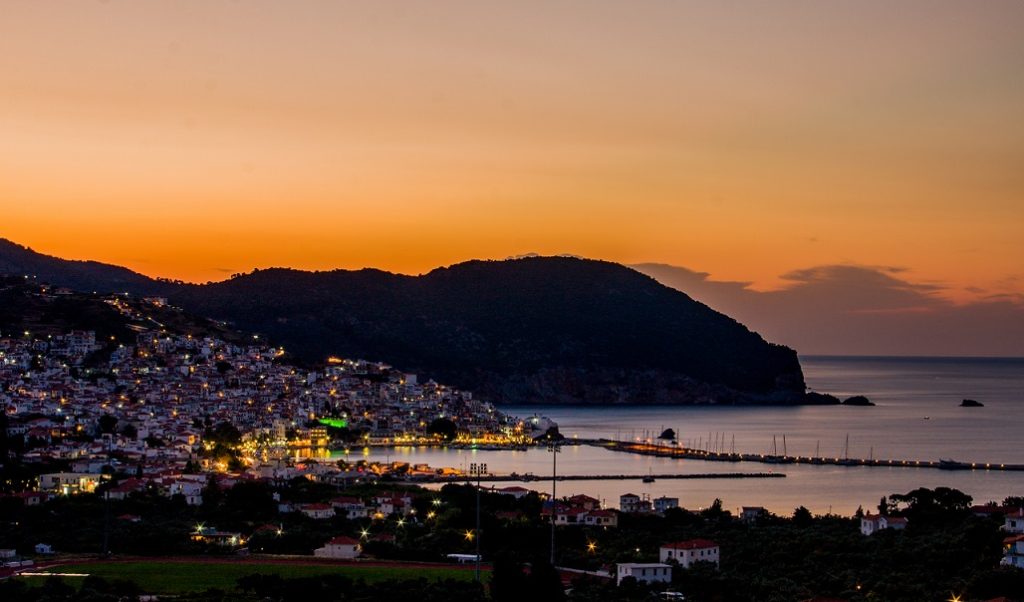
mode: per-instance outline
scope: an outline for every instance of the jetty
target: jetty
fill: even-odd
[[[621,480],[641,480],[648,479],[663,480],[739,479],[786,478],[785,473],[767,472],[760,472],[748,473],[734,472],[736,473],[696,473],[686,474],[678,473],[656,474],[635,474],[557,475],[555,481],[598,481]],[[509,475],[500,475],[494,474],[477,477],[468,477],[464,474],[456,475],[417,476],[409,480],[419,483],[462,483],[468,480],[484,482],[540,482],[553,480],[551,475],[521,474],[513,473]]]
[[[962,462],[946,459],[932,461],[924,460],[866,458],[789,455],[785,454],[757,454],[730,452],[720,452],[669,445],[606,439],[578,439],[577,444],[596,446],[613,451],[663,457],[709,461],[736,462],[755,462],[767,464],[801,464],[864,467],[923,468],[949,470],[1024,471],[1024,464],[1014,464],[990,462]]]

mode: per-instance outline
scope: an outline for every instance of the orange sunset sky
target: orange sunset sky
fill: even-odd
[[[707,271],[713,279],[749,282],[759,291],[786,286],[781,274],[822,265],[897,266],[908,281],[939,286],[940,294],[962,303],[997,295],[1024,299],[1024,2],[480,2],[218,2],[49,2],[4,0],[0,6],[0,236],[61,257],[98,259],[157,276],[203,281],[272,265],[314,269],[374,267],[414,274],[469,258],[499,258],[522,253],[570,253],[628,263],[658,262]]]

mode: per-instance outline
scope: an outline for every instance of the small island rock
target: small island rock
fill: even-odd
[[[842,403],[843,405],[858,406],[874,406],[875,404],[869,400],[866,396],[861,395],[857,395],[845,399]]]
[[[959,407],[984,407],[984,404],[976,400],[972,399],[963,399]]]

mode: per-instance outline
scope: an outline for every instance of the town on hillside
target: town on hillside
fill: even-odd
[[[820,591],[844,600],[910,599],[946,580],[968,591],[1010,591],[1024,576],[1024,499],[1009,497],[1001,504],[972,505],[970,496],[944,488],[893,495],[876,509],[852,517],[814,516],[802,506],[791,517],[774,515],[763,507],[745,507],[731,514],[718,499],[698,511],[681,508],[678,498],[623,492],[615,509],[590,496],[572,493],[559,497],[518,485],[472,483],[488,470],[483,464],[464,469],[366,461],[344,453],[333,459],[330,451],[401,445],[439,445],[521,450],[555,426],[547,420],[518,420],[465,392],[374,362],[333,357],[313,368],[290,363],[286,351],[258,337],[172,330],[166,322],[167,300],[113,295],[96,298],[127,323],[128,338],[98,334],[98,330],[30,327],[0,331],[0,421],[2,446],[0,579],[68,562],[65,558],[170,557],[306,563],[417,563],[474,567],[477,582],[483,569],[506,591],[547,587],[569,600],[730,599],[721,592],[743,590],[742,599],[761,599],[764,592],[784,591],[782,599],[810,599]],[[920,558],[921,568],[942,573],[910,583],[889,572],[896,558]],[[766,558],[763,550],[776,546],[814,557],[803,569],[783,556]],[[39,285],[30,292],[44,307],[74,293]],[[941,564],[935,550],[962,549],[960,569]],[[422,487],[416,481],[447,481],[442,486]],[[476,590],[466,600],[493,599]]]

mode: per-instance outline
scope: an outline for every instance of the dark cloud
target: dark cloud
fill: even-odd
[[[679,267],[657,264],[642,264],[633,267],[667,285],[685,292],[695,299],[735,318],[773,341],[787,344],[806,354],[923,355],[997,355],[1024,356],[1024,296],[1017,294],[992,294],[975,303],[955,304],[940,294],[946,289],[942,284],[914,282],[906,278],[907,269],[896,266],[825,265],[792,271],[781,276],[789,285],[779,290],[763,292],[753,291],[747,282],[720,282],[711,280],[709,274]]]

